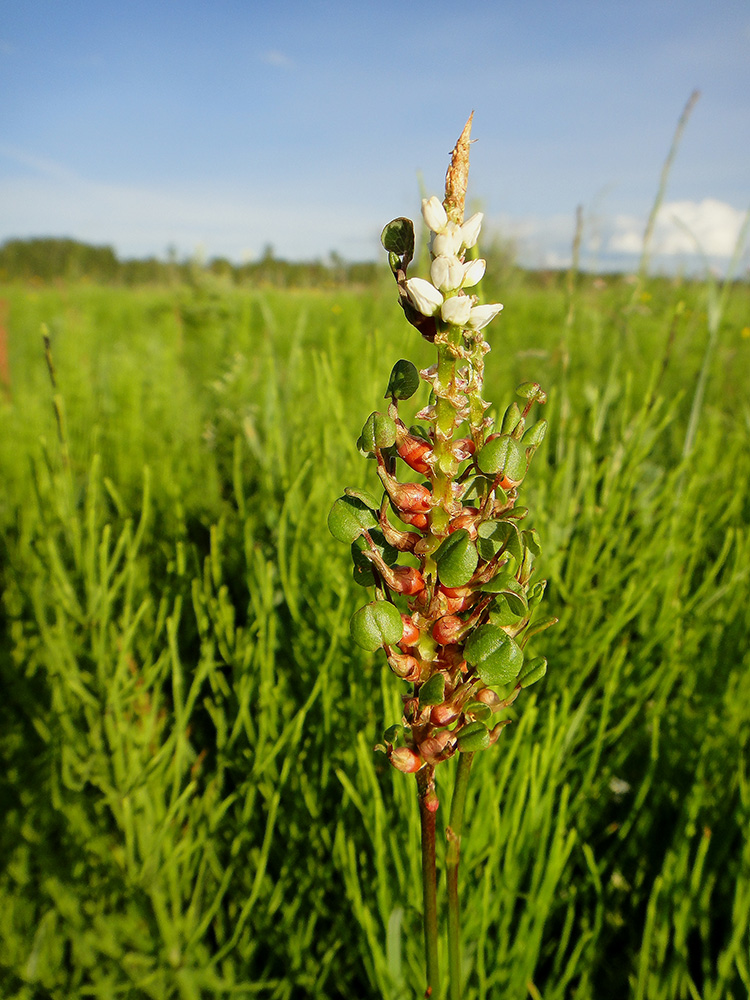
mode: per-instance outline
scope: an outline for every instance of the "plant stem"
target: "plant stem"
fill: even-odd
[[[435,809],[429,807],[435,803],[434,780],[434,766],[428,765],[416,773],[419,801],[421,830],[423,901],[425,952],[427,987],[426,994],[433,1000],[439,1000],[440,991],[439,984],[437,898],[435,822]]]
[[[446,861],[446,866],[448,901],[448,931],[450,1000],[461,1000],[461,984],[460,915],[458,885],[461,839],[469,775],[474,753],[459,753],[458,762],[447,834],[448,843]]]

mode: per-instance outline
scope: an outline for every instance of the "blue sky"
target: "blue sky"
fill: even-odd
[[[470,202],[487,213],[486,228],[513,240],[529,263],[564,263],[569,255],[575,207],[584,205],[586,258],[592,262],[635,256],[679,114],[695,87],[701,91],[673,168],[657,238],[663,251],[677,261],[698,241],[713,259],[727,259],[750,203],[750,11],[747,1],[607,0],[401,3],[309,2],[239,0],[122,2],[66,0],[4,0],[0,25],[0,238],[58,234],[115,246],[121,255],[164,254],[170,244],[183,253],[253,259],[270,243],[279,255],[297,259],[340,254],[351,260],[377,257],[379,229],[393,216],[419,216],[420,178],[429,193],[440,193],[451,147],[471,109],[475,110]]]

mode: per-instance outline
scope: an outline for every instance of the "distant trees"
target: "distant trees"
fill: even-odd
[[[277,258],[271,245],[266,247],[258,260],[237,265],[223,257],[216,257],[203,264],[191,259],[179,261],[173,247],[169,250],[166,261],[153,257],[120,260],[111,246],[96,246],[68,238],[43,237],[26,239],[11,239],[0,245],[0,280],[33,280],[44,281],[89,279],[96,282],[132,285],[169,283],[191,281],[197,270],[212,274],[233,284],[248,285],[270,285],[278,287],[312,287],[373,283],[384,270],[382,262],[346,263],[337,253],[332,253],[327,264],[320,261],[292,262]]]

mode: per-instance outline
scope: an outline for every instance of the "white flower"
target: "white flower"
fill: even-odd
[[[462,287],[471,287],[477,284],[483,278],[486,267],[486,260],[479,258],[470,261],[463,265],[464,274],[463,277]]]
[[[424,279],[417,277],[406,280],[406,287],[409,298],[416,309],[425,316],[432,316],[439,310],[443,302],[443,296],[431,283]]]
[[[431,251],[433,258],[441,255],[450,256],[457,256],[462,246],[462,236],[461,227],[452,222],[448,222],[440,232],[433,235],[431,243]]]
[[[432,196],[428,199],[422,199],[422,212],[424,220],[429,229],[436,233],[440,233],[446,225],[448,220],[446,212],[442,204],[436,196]]]
[[[460,288],[464,277],[464,267],[457,257],[453,256],[439,255],[432,261],[430,273],[433,284],[442,292],[454,291]]]
[[[480,212],[473,215],[461,225],[460,229],[461,233],[461,243],[464,248],[470,248],[476,245],[479,235],[484,214]]]
[[[503,304],[487,304],[483,305],[478,305],[472,308],[468,321],[466,325],[471,329],[477,331],[482,329],[490,323],[499,313],[503,308]]]
[[[472,299],[467,296],[455,296],[447,299],[442,305],[441,310],[441,316],[444,321],[453,325],[460,327],[466,326],[472,312]]]

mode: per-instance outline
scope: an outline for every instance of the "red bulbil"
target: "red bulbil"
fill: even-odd
[[[402,441],[398,444],[397,452],[403,461],[415,471],[421,474],[426,474],[430,471],[430,467],[424,457],[432,451],[430,443],[421,438],[410,434],[406,434]]]
[[[448,614],[439,619],[433,627],[432,632],[433,639],[440,645],[444,646],[456,643],[459,638],[465,623],[458,617],[454,615]]]
[[[442,604],[447,614],[454,615],[470,608],[478,601],[479,594],[469,588],[448,588],[440,584],[439,591],[442,597]]]
[[[421,635],[420,631],[410,616],[402,612],[401,616],[404,627],[402,638],[399,644],[402,647],[411,647],[415,645]]]
[[[399,509],[397,512],[398,517],[405,523],[410,525],[418,529],[423,530],[427,529],[429,521],[426,513],[415,513],[411,514]]]
[[[420,756],[413,750],[407,747],[401,747],[393,750],[389,755],[389,760],[392,765],[399,770],[405,773],[414,773],[422,767],[424,762]]]
[[[459,515],[451,519],[448,528],[448,532],[452,533],[460,529],[465,528],[468,532],[471,539],[475,540],[478,534],[477,525],[477,520],[480,514],[478,509],[471,507],[464,507]]]

